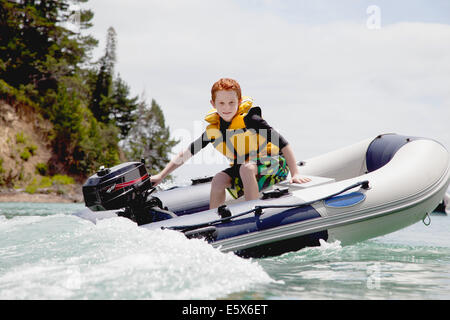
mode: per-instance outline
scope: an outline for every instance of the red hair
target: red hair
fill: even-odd
[[[222,78],[213,84],[213,85],[211,89],[211,95],[212,101],[215,101],[217,91],[224,90],[231,90],[235,92],[236,92],[239,101],[241,101],[241,89],[239,83],[235,80],[228,78]]]

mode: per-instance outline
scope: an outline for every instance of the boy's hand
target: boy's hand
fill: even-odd
[[[290,180],[290,183],[300,183],[298,184],[309,182],[311,181],[311,179],[306,177],[303,177],[299,174],[295,174],[295,176],[294,174]]]
[[[150,181],[152,182],[152,186],[154,187],[158,185],[163,179],[161,175],[162,174],[157,174],[155,175],[154,175],[150,177]]]

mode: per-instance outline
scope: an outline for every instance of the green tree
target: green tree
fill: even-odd
[[[165,124],[165,119],[161,108],[153,98],[150,109],[147,104],[143,101],[138,105],[138,116],[136,121],[131,128],[127,137],[124,142],[124,149],[125,153],[130,160],[137,160],[144,156],[148,169],[152,174],[158,172],[166,166],[170,159],[168,157],[173,146],[175,146],[179,141],[170,138],[170,130]]]
[[[109,115],[110,111],[109,108],[111,104],[110,98],[112,94],[112,89],[114,71],[114,67],[116,60],[116,33],[113,27],[109,27],[107,33],[107,39],[105,52],[99,62],[99,69],[91,100],[90,107],[94,115],[97,120],[105,123],[109,121]]]
[[[75,14],[70,8],[70,4],[75,1],[63,0],[23,0],[9,1],[1,0],[0,5],[0,77],[10,85],[16,88],[23,86],[31,85],[39,91],[34,98],[38,98],[49,89],[57,91],[57,84],[61,77],[74,75],[82,63],[86,62],[87,54],[97,42],[90,36],[82,36],[59,25]],[[78,22],[84,27],[88,27],[93,16],[91,10],[80,10]]]
[[[90,28],[93,12],[89,10],[84,10],[78,5],[89,0],[0,0],[0,98],[30,106],[54,125],[49,138],[53,149],[53,154],[48,164],[48,173],[70,173],[80,176],[89,175],[101,165],[112,166],[120,161],[119,140],[123,140],[133,158],[144,153],[157,169],[168,161],[167,156],[171,148],[176,142],[170,139],[169,129],[165,127],[164,117],[161,109],[153,99],[150,109],[143,103],[138,104],[138,97],[130,97],[130,88],[120,76],[114,77],[114,69],[116,57],[117,36],[112,26],[107,31],[107,42],[104,55],[98,62],[92,63],[92,49],[99,43],[93,37],[83,35],[81,31]],[[73,28],[67,25],[68,21],[76,22],[77,28]],[[9,184],[13,177],[3,179]],[[140,144],[132,140],[139,137]]]
[[[76,161],[76,167],[79,168],[82,172],[91,173],[97,170],[102,165],[109,167],[116,165],[120,162],[119,155],[119,129],[112,124],[105,124],[97,121],[94,117],[90,117],[87,126],[87,133],[74,152],[74,158]]]
[[[136,111],[138,104],[138,96],[129,98],[130,92],[129,87],[120,76],[114,77],[114,68],[116,61],[116,50],[117,44],[116,33],[113,27],[109,27],[107,33],[107,40],[104,54],[99,61],[99,70],[97,74],[95,83],[91,99],[90,107],[96,119],[103,123],[113,122],[120,130],[120,138],[124,139],[127,135],[132,123],[136,120]]]
[[[136,96],[129,99],[130,92],[130,88],[121,78],[119,74],[114,81],[113,86],[113,92],[112,96],[109,100],[111,104],[110,107],[110,117],[114,122],[116,126],[120,129],[120,138],[125,139],[133,124],[137,119],[138,97]]]
[[[99,165],[112,166],[119,163],[119,129],[113,124],[105,124],[97,121],[88,108],[84,107],[82,103],[73,92],[70,93],[61,85],[51,109],[51,120],[53,124],[53,133],[51,137],[53,149],[53,153],[49,168],[51,174],[66,172],[76,175],[87,175],[98,169]]]

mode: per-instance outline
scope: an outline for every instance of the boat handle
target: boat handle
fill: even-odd
[[[431,223],[431,217],[430,217],[428,212],[427,211],[425,215],[422,220],[422,221],[425,226],[429,226]],[[428,218],[427,222],[424,221]]]

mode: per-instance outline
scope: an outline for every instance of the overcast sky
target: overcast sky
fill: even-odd
[[[240,82],[244,95],[250,95],[262,109],[264,118],[291,143],[298,161],[331,151],[379,134],[388,132],[433,138],[450,148],[450,1],[398,0],[375,1],[221,0],[91,0],[84,6],[94,10],[94,26],[88,32],[100,41],[95,57],[103,53],[107,28],[112,25],[117,33],[117,59],[116,71],[130,85],[134,95],[145,93],[147,100],[155,99],[161,106],[172,133],[183,140],[174,151],[179,151],[200,135],[206,124],[202,119],[209,109],[210,89],[213,83],[221,77],[235,78]],[[201,166],[193,164],[177,170],[175,174],[184,179],[195,172],[214,174],[218,169],[226,166],[225,162],[220,165]],[[190,162],[198,163],[205,160],[212,151],[206,150]]]

